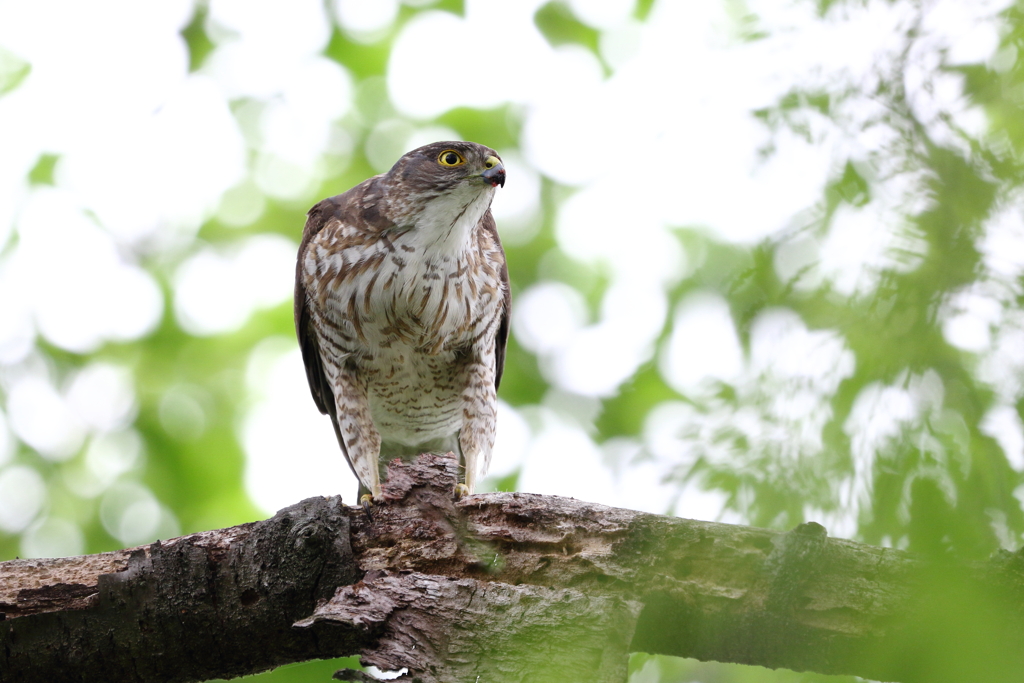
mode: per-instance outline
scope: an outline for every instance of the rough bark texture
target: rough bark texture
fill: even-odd
[[[212,532],[206,532],[116,553],[57,560],[17,560],[0,564],[0,611],[8,617],[0,623],[0,681],[195,681],[248,674],[298,660],[333,656],[340,651],[356,651],[361,635],[353,628],[340,628],[319,637],[291,626],[321,599],[329,599],[338,585],[349,585],[360,578],[350,547],[348,512],[338,498],[308,500],[281,511],[270,520]]]
[[[385,575],[342,590],[310,618],[297,625],[322,628],[327,624],[360,625],[369,632],[381,628],[380,636],[362,660],[388,671],[407,668],[422,681],[495,681],[585,681],[595,683],[624,683],[632,629],[641,608],[640,602],[607,595],[592,596],[580,590],[447,578],[415,572],[405,575]]]
[[[454,503],[455,461],[444,456],[423,456],[415,463],[395,463],[372,519],[335,499],[309,499],[265,521],[98,556],[0,563],[0,674],[0,681],[190,681],[229,677],[313,658],[360,654],[364,662],[388,669],[409,668],[404,680],[438,683],[489,681],[624,682],[627,652],[638,651],[901,681],[1019,681],[1024,665],[1024,557],[1005,554],[975,565],[930,563],[898,551],[827,538],[824,528],[811,522],[787,533],[650,515],[562,498],[513,493],[485,494]],[[338,672],[340,680],[369,681],[360,672]]]

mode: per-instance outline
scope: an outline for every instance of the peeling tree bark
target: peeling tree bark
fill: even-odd
[[[382,575],[355,588],[347,587],[297,626],[322,628],[328,624],[382,627],[381,635],[364,657],[365,662],[389,671],[407,668],[422,681],[505,681],[586,681],[594,683],[624,683],[632,631],[628,626],[635,623],[642,606],[638,601],[605,595],[592,596],[581,590],[447,578],[415,572],[405,575]]]
[[[1004,553],[983,564],[936,564],[896,551],[827,538],[823,528],[811,522],[786,533],[652,515],[561,498],[512,493],[484,494],[453,503],[454,461],[444,456],[423,456],[415,463],[393,463],[385,490],[386,502],[374,508],[373,519],[335,499],[309,499],[264,521],[101,555],[53,560],[14,560],[0,565],[0,681],[195,681],[236,676],[308,659],[360,654],[364,662],[388,669],[409,668],[405,679],[426,683],[544,681],[625,682],[627,653],[638,651],[898,681],[1020,681],[1024,667],[1024,556]],[[338,672],[340,680],[369,681],[360,672]]]

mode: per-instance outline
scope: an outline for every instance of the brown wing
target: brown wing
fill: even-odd
[[[491,236],[501,253],[502,261],[499,275],[503,291],[503,299],[500,314],[500,318],[495,340],[495,363],[494,374],[496,391],[500,386],[500,381],[503,373],[509,330],[509,325],[511,305],[511,298],[507,263],[497,230],[495,221],[489,209],[481,220],[481,228]]]
[[[333,394],[323,369],[318,341],[308,306],[307,296],[302,277],[302,265],[309,243],[326,225],[335,213],[336,201],[340,197],[336,197],[322,201],[309,210],[297,258],[294,297],[294,316],[299,345],[301,350],[309,386],[314,400],[321,413],[331,415],[332,420],[336,420],[336,409]]]
[[[294,298],[294,316],[298,340],[312,397],[321,413],[329,415],[341,450],[354,474],[359,479],[352,462],[337,419],[337,409],[333,391],[324,370],[318,339],[309,308],[309,302],[302,275],[302,266],[306,251],[313,238],[329,224],[354,216],[354,221],[361,221],[364,217],[359,209],[371,180],[343,194],[321,201],[309,210],[297,256]]]

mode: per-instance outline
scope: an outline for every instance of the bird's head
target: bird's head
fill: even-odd
[[[404,186],[407,191],[416,192],[447,191],[463,185],[480,188],[504,186],[505,171],[502,161],[495,151],[478,143],[459,141],[443,141],[429,144],[408,152],[394,165],[387,175]]]
[[[397,225],[410,227],[426,223],[439,225],[446,221],[465,220],[474,225],[488,209],[496,187],[504,185],[506,172],[502,161],[494,150],[476,143],[460,141],[443,141],[420,147],[405,154],[381,179],[389,187],[388,214]]]
[[[474,198],[481,195],[492,196],[494,188],[505,183],[505,167],[496,151],[475,142],[450,141],[434,142],[417,148],[397,161],[383,177],[392,187],[400,189],[402,195],[418,201],[429,201],[441,195]]]

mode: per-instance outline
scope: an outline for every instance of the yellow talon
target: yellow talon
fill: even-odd
[[[371,494],[367,493],[368,494],[363,494],[360,498],[360,504],[363,508],[368,519],[372,523],[373,521],[373,517],[371,513],[372,503],[373,498]]]
[[[454,489],[454,499],[457,501],[471,494],[471,492],[469,488],[466,484],[462,483],[457,483]]]

